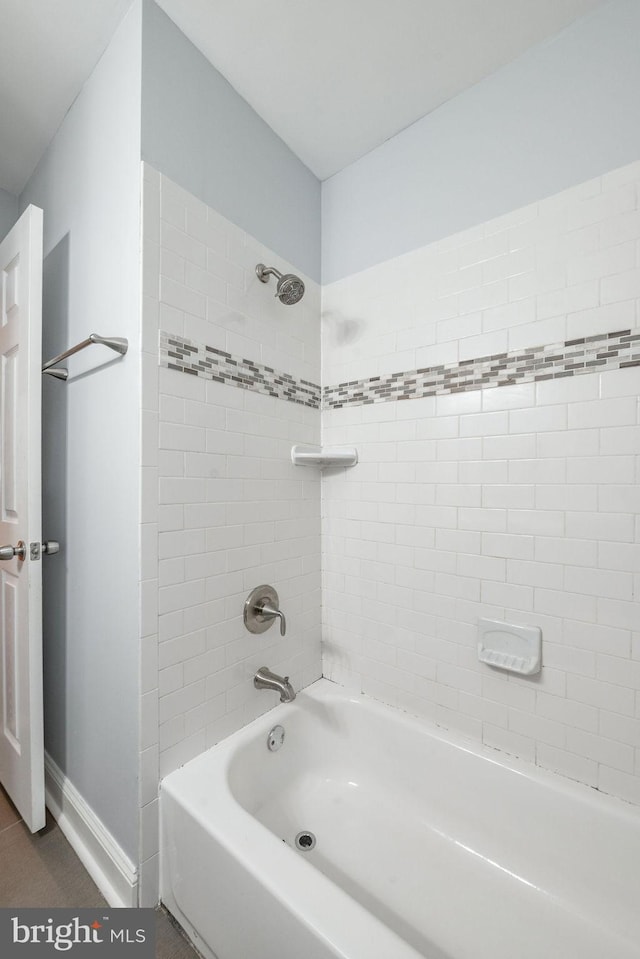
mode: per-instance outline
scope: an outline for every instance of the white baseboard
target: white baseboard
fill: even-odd
[[[49,755],[45,752],[45,786],[47,807],[93,880],[111,907],[128,907],[137,906],[138,892],[138,876],[136,867],[76,789]]]

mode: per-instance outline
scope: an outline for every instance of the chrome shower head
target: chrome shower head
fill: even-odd
[[[256,274],[261,282],[267,283],[270,275],[277,277],[277,286],[275,296],[279,298],[284,305],[293,305],[299,302],[305,291],[305,287],[303,281],[297,276],[293,274],[283,274],[274,268],[265,266],[262,262],[256,266]]]

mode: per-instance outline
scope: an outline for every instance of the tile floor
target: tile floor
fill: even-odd
[[[55,822],[47,813],[47,827],[32,835],[0,786],[0,907],[90,907],[107,905],[103,897]],[[164,913],[158,910],[156,959],[198,959],[198,954]]]

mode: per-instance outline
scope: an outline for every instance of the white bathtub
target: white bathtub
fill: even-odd
[[[161,785],[161,892],[164,903],[186,929],[203,955],[220,959],[528,959],[633,959],[640,957],[640,813],[636,808],[492,751],[476,748],[364,697],[353,698],[324,679],[170,775]],[[284,745],[277,753],[267,749],[267,734],[276,723],[285,727]],[[312,851],[298,851],[294,837],[306,829],[318,840]]]

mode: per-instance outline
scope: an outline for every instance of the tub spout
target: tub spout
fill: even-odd
[[[289,681],[289,676],[282,677],[272,672],[266,667],[261,667],[256,673],[254,677],[254,687],[257,689],[271,689],[280,692],[280,703],[287,703],[291,702],[295,699],[296,694]]]

